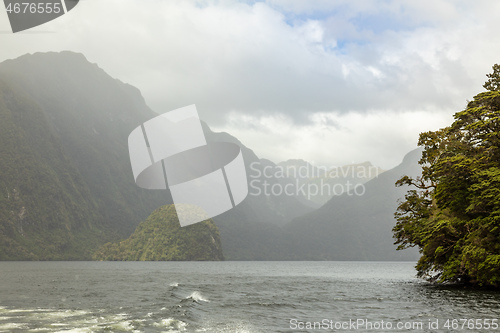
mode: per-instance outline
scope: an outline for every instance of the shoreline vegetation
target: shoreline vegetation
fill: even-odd
[[[475,96],[463,111],[457,112],[453,124],[438,131],[422,133],[419,141],[420,149],[408,153],[399,166],[381,173],[368,163],[337,168],[314,169],[306,161],[290,160],[277,165],[256,155],[234,137],[226,133],[216,133],[203,123],[207,140],[214,142],[224,141],[238,143],[242,149],[250,179],[281,188],[294,188],[286,177],[295,175],[299,189],[305,183],[335,186],[337,180],[351,181],[354,175],[363,179],[363,196],[338,195],[332,198],[316,197],[327,202],[317,209],[300,196],[250,196],[236,208],[202,223],[182,228],[178,224],[173,206],[161,206],[172,202],[164,193],[140,189],[134,183],[128,158],[127,137],[133,128],[154,116],[138,89],[118,81],[80,54],[65,51],[58,53],[36,53],[0,63],[0,170],[0,260],[144,260],[331,261],[406,261],[420,258],[416,267],[418,276],[440,284],[476,288],[500,288],[500,65],[495,65],[484,86],[488,90]],[[399,249],[414,248],[396,253],[393,236]],[[319,176],[310,180],[303,173]],[[372,179],[369,170],[378,173]],[[406,193],[405,200],[396,203]],[[396,223],[392,217],[396,209]],[[401,185],[413,186],[409,190]]]
[[[488,80],[483,86],[487,91],[477,94],[467,105],[466,109],[455,114],[455,121],[450,126],[437,131],[421,133],[418,144],[424,148],[420,163],[423,168],[421,177],[404,176],[395,184],[399,186],[408,185],[413,187],[406,195],[395,213],[397,223],[393,230],[398,248],[418,247],[422,256],[416,266],[418,276],[433,282],[446,283],[456,283],[475,287],[500,288],[500,65],[494,64],[492,74],[487,74]]]

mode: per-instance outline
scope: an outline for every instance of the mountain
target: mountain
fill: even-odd
[[[91,259],[93,252],[105,243],[128,238],[155,209],[172,202],[168,191],[144,190],[134,184],[128,153],[128,135],[134,128],[157,115],[146,104],[138,89],[111,77],[95,64],[88,62],[83,55],[71,52],[29,54],[0,64],[0,217],[0,260],[54,260]],[[412,152],[399,167],[383,173],[364,184],[365,193],[361,197],[345,194],[333,198],[316,211],[304,195],[302,185],[280,172],[280,166],[259,157],[229,133],[214,133],[206,124],[201,124],[208,142],[232,142],[240,146],[244,157],[249,187],[248,197],[235,208],[211,219],[219,229],[224,258],[231,260],[378,260],[406,258],[404,253],[395,253],[390,232],[397,198],[402,197],[406,190],[393,187],[398,176],[419,170]]]
[[[51,128],[40,106],[21,89],[6,83],[1,76],[0,84],[0,259],[18,260],[23,259],[73,259],[89,255],[89,249],[97,244],[102,237],[103,230],[98,223],[98,203],[91,197],[89,189],[81,175],[65,153],[61,142]]]
[[[154,209],[168,202],[163,194],[138,188],[134,183],[128,157],[127,139],[130,131],[139,124],[155,115],[146,105],[140,93],[137,89],[112,78],[96,65],[88,62],[83,55],[70,52],[55,53],[37,53],[2,62],[0,66],[0,220],[0,259],[21,260],[89,259],[93,250],[104,242],[129,236],[140,221],[146,218]]]
[[[313,210],[306,202],[297,195],[295,189],[290,190],[294,195],[288,195],[285,193],[273,194],[268,188],[275,186],[282,188],[291,183],[293,189],[295,186],[289,178],[264,171],[270,169],[272,170],[276,168],[276,164],[268,160],[259,158],[252,150],[245,146],[236,137],[224,132],[214,132],[205,124],[202,125],[207,142],[230,142],[240,146],[244,160],[249,188],[249,194],[245,200],[246,204],[258,210],[256,220],[267,224],[282,225],[288,223],[291,219],[304,214]],[[249,213],[245,205],[242,206],[238,205],[233,210]],[[220,216],[216,220],[222,220],[226,216]]]
[[[421,174],[421,168],[418,162],[421,156],[421,149],[416,149],[405,156],[401,164],[396,167],[381,174],[350,193],[345,193],[340,196],[335,196],[319,209],[303,216],[295,219],[286,226],[290,258],[297,260],[415,260],[419,258],[416,250],[396,251],[391,229],[395,225],[394,214],[399,199],[403,199],[408,188],[402,187],[395,187],[395,182],[403,175],[415,176]]]
[[[204,133],[208,142],[231,142],[240,146],[244,158],[249,188],[249,193],[245,200],[233,209],[213,218],[214,223],[219,227],[224,254],[227,260],[281,260],[286,254],[284,231],[282,227],[295,218],[313,211],[313,206],[299,195],[292,180],[264,170],[274,170],[277,166],[271,161],[264,159],[259,159],[253,151],[242,144],[239,140],[225,132],[215,133],[205,124],[203,124]],[[268,190],[273,186],[281,189],[285,188],[288,183],[291,195],[284,193],[275,196]]]
[[[140,223],[134,233],[126,240],[114,243],[107,243],[95,252],[93,258],[97,260],[110,260],[119,261],[123,260],[138,261],[200,261],[205,260],[218,261],[224,259],[218,229],[211,220],[205,221],[181,228],[178,222],[177,213],[173,205],[166,205],[155,210],[144,222]]]
[[[146,104],[138,89],[113,78],[95,64],[91,63],[81,54],[71,52],[28,54],[0,64],[0,136],[2,144],[0,150],[0,260],[51,260],[90,259],[93,251],[104,243],[129,237],[140,223],[155,209],[172,201],[168,191],[143,190],[134,183],[128,152],[128,136],[134,128],[157,115]],[[294,218],[313,210],[296,196],[281,195],[277,196],[266,195],[262,190],[266,183],[283,185],[289,180],[261,175],[262,169],[272,163],[258,158],[253,152],[227,133],[214,133],[207,125],[202,124],[208,142],[220,141],[233,142],[241,147],[245,161],[248,179],[257,181],[245,202],[213,220],[220,228],[224,253],[231,259],[264,258],[274,247],[273,235],[279,236],[282,226]]]

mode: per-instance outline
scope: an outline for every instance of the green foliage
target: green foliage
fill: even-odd
[[[54,136],[39,106],[26,94],[0,80],[0,177],[0,260],[37,260],[90,258],[90,249],[100,243],[99,230],[96,225],[96,204],[90,197],[88,189],[83,183],[81,176],[69,161],[59,142]]]
[[[465,110],[455,114],[455,120],[452,125],[438,131],[421,133],[418,145],[425,147],[420,163],[423,167],[422,176],[417,178],[403,177],[395,185],[412,185],[418,188],[408,191],[405,201],[401,202],[396,213],[397,223],[393,230],[398,248],[402,249],[413,246],[418,246],[422,255],[417,265],[418,275],[433,281],[446,282],[461,282],[481,286],[500,287],[500,65],[494,65],[493,70],[484,86],[488,91],[476,95]]]
[[[127,239],[120,242],[106,244],[95,252],[93,258],[97,260],[128,261],[184,261],[223,260],[222,250],[220,242],[219,230],[211,220],[204,221],[193,225],[181,228],[179,224],[176,211],[174,205],[166,205],[153,212],[147,219],[139,225],[134,233]]]
[[[485,75],[490,79],[487,80],[483,86],[486,89],[490,91],[499,91],[500,89],[500,65],[496,64],[492,66],[493,70],[493,73]]]

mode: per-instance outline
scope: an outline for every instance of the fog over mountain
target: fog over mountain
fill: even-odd
[[[20,35],[3,34],[0,61],[32,52],[74,50],[84,53],[89,60],[98,64],[114,77],[138,87],[154,111],[160,112],[196,103],[202,116],[214,130],[232,133],[261,157],[277,163],[291,158],[342,165],[367,160],[385,169],[393,168],[405,153],[415,148],[418,133],[443,127],[451,122],[453,113],[464,106],[467,96],[473,96],[500,52],[500,44],[495,42],[500,24],[498,17],[500,3],[493,1],[458,2],[453,0],[425,1],[307,1],[299,0],[225,1],[160,1],[84,0],[68,14]],[[7,16],[1,15],[0,31],[10,31]]]
[[[2,232],[1,252],[3,258],[16,259],[77,259],[88,258],[96,245],[105,241],[128,236],[140,221],[146,218],[151,211],[163,204],[167,198],[157,193],[140,189],[134,183],[128,158],[127,138],[130,131],[140,123],[154,116],[137,89],[112,78],[96,65],[88,62],[82,54],[64,52],[27,55],[0,64],[1,99],[0,112],[2,118],[0,166],[0,208]]]
[[[134,128],[157,115],[147,105],[138,89],[113,78],[98,66],[87,61],[82,54],[69,52],[27,55],[0,63],[0,114],[1,118],[0,191],[0,259],[88,259],[102,243],[128,238],[140,223],[158,207],[172,202],[168,191],[143,190],[135,185],[128,156],[127,137]],[[418,167],[412,154],[397,168],[381,174],[366,183],[366,193],[359,197],[344,195],[335,196],[316,212],[296,179],[264,170],[279,170],[280,166],[259,157],[232,135],[223,132],[215,133],[203,122],[203,129],[208,142],[226,141],[238,144],[243,152],[249,184],[249,196],[234,209],[213,218],[219,229],[224,257],[231,260],[345,260],[381,260],[402,258],[395,250],[390,235],[396,200],[405,191],[394,187],[395,179],[405,173],[412,173]]]
[[[403,199],[408,187],[395,187],[394,183],[401,177],[405,175],[416,176],[420,174],[421,168],[418,162],[421,156],[421,149],[416,149],[406,155],[400,165],[379,175],[363,185],[363,190],[359,190],[360,196],[354,191],[332,198],[324,205],[315,211],[293,220],[287,227],[288,232],[292,235],[290,239],[297,259],[308,260],[318,259],[332,260],[414,260],[418,258],[417,251],[408,250],[396,252],[393,243],[391,230],[395,223],[393,215],[397,207],[398,200]]]
[[[158,207],[172,202],[168,192],[144,190],[135,185],[129,161],[127,142],[128,135],[134,128],[157,115],[146,104],[138,90],[111,77],[95,64],[89,63],[83,55],[69,52],[27,55],[0,63],[2,132],[2,144],[0,185],[2,193],[0,204],[2,234],[2,257],[10,259],[55,259],[88,258],[94,247],[105,241],[128,237],[139,223]],[[251,195],[234,213],[245,216],[239,222],[260,224],[281,225],[311,209],[291,197],[271,198]],[[239,141],[225,133],[214,133],[204,124],[207,141]],[[240,144],[247,164],[260,161],[251,150]],[[220,216],[220,222],[223,226],[226,216]]]

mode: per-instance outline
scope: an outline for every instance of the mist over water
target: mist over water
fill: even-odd
[[[437,287],[415,278],[414,263],[404,262],[0,262],[0,332],[249,332],[306,332],[315,330],[298,327],[302,324],[327,321],[336,323],[360,320],[372,323],[422,323],[421,332],[451,331],[443,328],[446,319],[472,318],[477,319],[500,318],[500,292],[470,290],[454,287]],[[441,330],[428,329],[429,322],[439,320]],[[365,328],[349,331],[378,332],[387,330]],[[344,331],[332,329],[317,328],[316,331]]]

